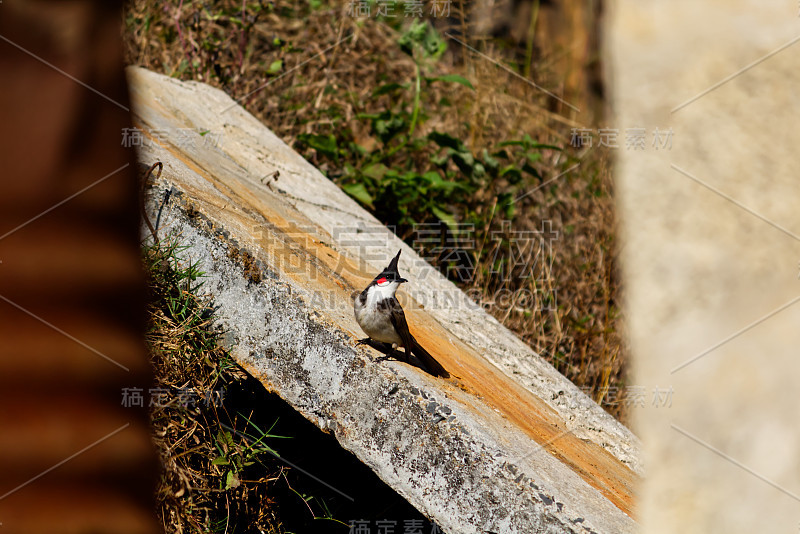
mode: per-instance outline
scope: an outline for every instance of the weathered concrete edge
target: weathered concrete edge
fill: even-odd
[[[267,266],[267,260],[257,249],[245,249],[265,271],[260,284],[250,284],[239,265],[231,260],[230,248],[242,246],[224,239],[225,229],[195,213],[189,216],[176,197],[161,215],[161,233],[175,229],[189,248],[186,252],[206,273],[206,287],[212,290],[222,326],[229,332],[234,357],[320,428],[333,433],[340,442],[418,509],[436,521],[447,532],[462,533],[503,532],[633,532],[634,522],[566,467],[541,448],[534,448],[525,459],[508,458],[508,450],[532,450],[527,437],[513,443],[499,443],[495,434],[480,431],[485,421],[478,421],[455,400],[436,398],[441,394],[419,382],[419,374],[385,367],[366,369],[349,336],[326,323],[302,298],[303,290],[284,281]],[[180,186],[161,181],[159,189],[171,188],[180,194]],[[154,218],[157,206],[150,202],[149,211]],[[481,417],[497,417],[489,409]],[[579,512],[569,503],[581,503]],[[450,411],[443,420],[442,406]],[[280,314],[270,311],[280,305]]]
[[[612,417],[494,318],[475,305],[453,284],[421,259],[395,236],[387,231],[383,247],[406,250],[401,259],[401,270],[417,281],[425,280],[405,289],[418,302],[425,304],[426,310],[444,327],[480,352],[485,358],[554,409],[575,436],[599,444],[639,476],[643,474],[640,441],[631,431]],[[128,76],[134,84],[141,80],[160,85],[164,94],[163,107],[172,108],[171,96],[179,107],[180,94],[202,92],[207,107],[203,118],[188,116],[189,120],[213,130],[232,134],[221,136],[218,149],[229,155],[234,162],[254,177],[266,176],[277,169],[290,175],[303,176],[304,180],[284,180],[279,186],[305,214],[335,239],[343,213],[360,225],[371,228],[383,228],[382,224],[323,176],[319,171],[296,153],[255,118],[239,106],[224,92],[196,82],[182,82],[137,67],[129,67]],[[386,249],[374,246],[374,235],[367,232],[360,236],[351,234],[349,244],[337,240],[337,248],[347,252],[354,258],[382,258]],[[385,266],[372,262],[370,271],[378,271]],[[441,305],[442,295],[449,299],[449,305]],[[176,116],[184,116],[185,110],[177,110]],[[458,307],[459,314],[452,314],[452,307]],[[310,187],[307,181],[314,181],[315,187]],[[216,117],[217,123],[208,123]]]

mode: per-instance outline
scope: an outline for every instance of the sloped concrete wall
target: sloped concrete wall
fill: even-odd
[[[148,210],[155,221],[166,190],[173,191],[160,214],[160,233],[178,231],[207,276],[206,285],[214,297],[234,358],[322,430],[329,432],[411,503],[450,533],[633,532],[633,492],[642,471],[636,438],[458,290],[316,170],[222,92],[201,84],[180,82],[135,67],[128,70],[137,132],[125,132],[136,141],[141,163],[164,162],[164,174],[149,192]],[[399,270],[413,282],[399,292],[412,332],[454,376],[448,380],[436,379],[400,362],[374,363],[375,352],[353,343],[363,335],[353,319],[352,299],[399,249],[404,249]]]
[[[636,411],[636,427],[644,441],[648,468],[641,496],[641,521],[644,532],[798,532],[800,528],[800,418],[797,407],[800,396],[800,282],[797,275],[800,256],[800,161],[796,145],[800,113],[800,6],[797,2],[761,1],[660,1],[620,0],[612,2],[606,28],[613,86],[613,127],[621,131],[617,176],[624,245],[624,270],[637,383],[663,392],[663,400]],[[648,136],[645,148],[626,151],[623,136],[626,128],[645,128]],[[673,131],[671,149],[651,145],[655,128]]]

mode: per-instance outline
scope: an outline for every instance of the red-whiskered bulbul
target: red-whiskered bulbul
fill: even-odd
[[[384,345],[388,344],[391,351],[401,346],[405,348],[405,362],[410,363],[410,354],[417,357],[425,371],[435,376],[446,378],[450,375],[416,340],[410,333],[403,309],[394,296],[400,284],[408,281],[400,276],[398,269],[399,251],[389,264],[361,293],[354,301],[355,318],[362,329],[370,337],[359,340],[358,344],[369,344],[378,350],[385,351],[370,341],[376,341]]]

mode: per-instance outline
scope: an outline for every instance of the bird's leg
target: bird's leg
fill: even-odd
[[[399,347],[395,344],[392,344],[390,350],[382,357],[377,361],[384,361],[390,359],[394,359],[408,363],[407,356],[403,356],[403,354],[399,351]]]
[[[378,351],[390,357],[393,351],[393,348],[390,344],[374,340],[370,338],[365,338],[357,341],[355,346],[364,345],[368,345]]]
[[[372,339],[369,337],[357,340],[356,345],[357,346],[363,345],[367,345],[381,352],[386,352],[386,344]]]
[[[406,363],[410,363],[410,351],[404,347],[405,352],[403,354],[400,350],[401,346],[393,345],[393,350],[392,355],[397,359]]]

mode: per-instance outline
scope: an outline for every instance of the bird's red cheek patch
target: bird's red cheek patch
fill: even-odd
[[[378,286],[379,285],[384,285],[387,281],[387,280],[384,276],[377,281]]]

